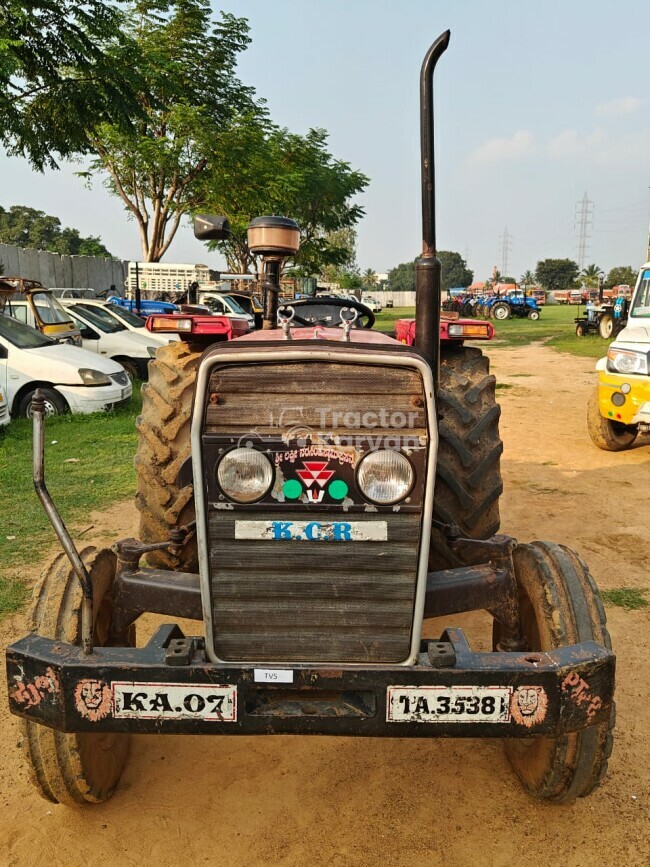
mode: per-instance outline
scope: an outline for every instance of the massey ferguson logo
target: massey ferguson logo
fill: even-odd
[[[303,469],[296,469],[296,474],[307,488],[306,494],[309,502],[314,503],[320,503],[324,495],[324,486],[330,479],[334,475],[334,471],[327,469],[328,463],[325,461],[303,461]]]

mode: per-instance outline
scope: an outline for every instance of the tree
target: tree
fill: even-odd
[[[139,64],[135,45],[124,32],[124,17],[117,5],[98,0],[86,0],[82,3],[65,0],[0,0],[0,140],[12,154],[19,154],[29,159],[35,168],[57,167],[56,159],[89,150],[88,132],[101,120],[123,129],[131,128],[133,120],[142,114],[136,94],[139,77]]]
[[[582,270],[581,274],[582,282],[586,287],[598,287],[599,283],[599,279],[602,272],[599,266],[595,264],[590,264]]]
[[[575,261],[568,259],[546,259],[538,262],[536,269],[536,278],[542,287],[548,291],[552,291],[570,288],[574,285],[579,273],[579,267]]]
[[[473,282],[473,271],[467,268],[465,261],[458,253],[449,251],[439,251],[437,255],[442,265],[442,288],[445,292],[448,288],[467,287]],[[415,267],[416,259],[411,262],[401,264],[388,272],[388,288],[393,291],[415,291]]]
[[[377,283],[377,273],[371,268],[367,268],[364,272],[362,276],[362,283],[365,288],[372,289]]]
[[[244,86],[234,74],[238,56],[249,43],[247,22],[225,12],[213,23],[209,0],[135,0],[129,4],[125,17],[127,35],[138,47],[142,83],[137,95],[144,114],[132,131],[106,121],[92,130],[90,141],[96,156],[85,175],[89,177],[102,172],[109,190],[120,197],[138,226],[144,261],[159,261],[168,248],[184,215],[200,209],[204,204],[202,176],[210,167],[215,168],[223,154],[224,137],[233,127],[246,126],[248,116],[263,117],[265,111],[254,103],[252,90]]]
[[[346,228],[333,231],[328,234],[328,245],[332,248],[338,248],[340,263],[324,265],[321,269],[321,277],[327,282],[332,283],[339,282],[343,273],[357,271],[356,258],[356,248],[357,238],[355,228],[351,226]]]
[[[82,237],[76,228],[61,228],[60,220],[41,211],[25,206],[13,206],[7,210],[0,207],[0,242],[26,248],[30,248],[63,254],[111,257],[110,253],[102,243],[100,238],[94,236]]]
[[[637,278],[637,271],[629,266],[621,266],[610,269],[604,284],[605,288],[611,288],[618,285],[628,285],[633,287],[635,285]]]
[[[230,268],[246,274],[254,261],[247,244],[247,225],[253,217],[265,214],[284,214],[296,220],[301,230],[301,248],[290,264],[292,272],[300,276],[317,276],[329,265],[349,270],[354,261],[355,234],[349,234],[365,211],[351,200],[368,185],[368,178],[331,154],[327,146],[327,133],[321,129],[311,129],[304,137],[249,117],[246,126],[233,129],[224,139],[222,158],[204,177],[207,204],[210,210],[230,217],[231,239],[213,244],[223,252]]]
[[[522,276],[521,275],[520,281],[521,285],[528,286],[534,285],[535,281],[535,275],[530,270],[526,270]]]

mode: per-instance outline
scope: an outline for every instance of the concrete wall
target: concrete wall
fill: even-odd
[[[39,281],[48,288],[91,288],[99,292],[109,289],[111,285],[115,285],[119,293],[123,294],[128,271],[128,262],[110,258],[61,255],[32,249],[25,249],[0,243],[0,273],[9,276],[18,276]]]

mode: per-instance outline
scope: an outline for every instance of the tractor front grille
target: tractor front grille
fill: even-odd
[[[209,383],[210,395],[203,431],[204,474],[207,478],[209,586],[215,655],[224,661],[289,662],[399,663],[409,657],[412,635],[428,439],[424,393],[420,375],[414,368],[312,362],[286,364],[231,365],[214,370]],[[355,465],[367,449],[380,447],[388,436],[392,447],[403,442],[416,470],[416,481],[408,503],[399,507],[369,506],[355,486]],[[215,467],[223,451],[249,441],[274,460],[276,477],[272,492],[260,502],[246,507],[228,502],[215,483]],[[325,522],[386,523],[387,541],[314,542],[308,540],[236,539],[237,521],[271,522],[281,520]],[[324,498],[317,506],[305,500],[289,502],[282,493],[284,482],[313,450],[322,451],[336,478],[345,474],[350,496],[341,504]],[[366,413],[382,413],[385,421],[410,419],[411,425],[395,427],[352,428],[344,424]],[[344,464],[335,457],[343,449],[347,456]],[[322,421],[338,420],[332,429]]]

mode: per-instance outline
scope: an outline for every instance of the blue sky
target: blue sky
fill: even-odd
[[[575,204],[587,192],[595,207],[586,260],[606,269],[626,263],[637,267],[644,257],[650,213],[650,51],[650,4],[641,1],[495,0],[403,0],[357,0],[318,2],[291,0],[236,0],[213,6],[249,18],[253,42],[240,61],[239,76],[267,100],[274,120],[298,132],[317,125],[329,130],[332,153],[369,175],[372,183],[360,200],[367,214],[358,228],[358,264],[382,272],[417,255],[420,246],[418,92],[419,65],[428,45],[446,28],[452,29],[451,45],[439,64],[435,86],[439,248],[460,251],[480,279],[502,263],[501,237],[506,226],[510,237],[509,271],[516,276],[545,256],[577,258],[577,230],[574,225]],[[120,201],[109,196],[97,182],[89,192],[69,168],[44,175],[33,173],[23,161],[0,156],[0,205],[27,204],[56,215],[85,234],[99,234],[116,256],[139,258],[137,227],[126,220]],[[183,228],[164,261],[218,261]]]

